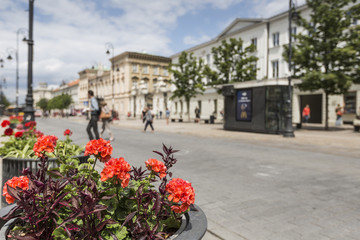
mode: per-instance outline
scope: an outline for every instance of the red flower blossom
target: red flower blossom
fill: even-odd
[[[11,128],[7,128],[4,132],[4,133],[6,136],[10,136],[13,135],[13,129]]]
[[[110,141],[107,141],[101,138],[99,139],[95,139],[88,142],[85,148],[85,156],[92,155],[100,159],[101,162],[107,162],[111,157],[112,151],[113,149],[111,145],[110,146]]]
[[[44,136],[44,135],[41,131],[35,130],[34,132],[36,137],[38,138]]]
[[[24,126],[23,124],[18,124],[16,127],[16,129],[21,130],[23,130]]]
[[[72,132],[68,129],[67,128],[64,132],[64,136],[71,136],[72,134]]]
[[[15,133],[15,138],[21,138],[23,135],[23,131],[19,131]]]
[[[9,194],[7,190],[7,186],[14,188],[18,187],[24,190],[24,189],[28,189],[29,181],[29,179],[25,176],[22,176],[18,177],[14,177],[6,182],[4,185],[3,189],[3,193],[2,195],[6,197],[6,201],[8,204],[12,204],[13,203],[15,199]]]
[[[44,156],[44,151],[49,152],[49,153],[54,151],[56,144],[58,138],[56,136],[50,135],[52,136],[48,136],[44,135],[46,136],[39,137],[34,145],[33,149],[35,153],[38,157],[40,157]]]
[[[10,125],[10,121],[6,120],[3,120],[1,124],[2,127],[6,127],[6,126]]]
[[[195,201],[195,193],[193,187],[192,187],[190,182],[184,180],[179,178],[173,178],[166,186],[166,191],[169,192],[168,200],[177,203],[181,202],[180,206],[176,205],[171,207],[171,208],[175,213],[179,213],[184,212],[189,208],[190,204],[193,204]]]
[[[105,163],[104,168],[101,173],[101,181],[105,181],[114,177],[116,177],[120,180],[122,181],[120,185],[124,188],[128,185],[130,177],[130,174],[128,173],[131,169],[131,168],[130,164],[125,161],[124,158],[112,158],[107,162]]]
[[[156,159],[148,159],[145,163],[147,168],[150,170],[151,170],[160,174],[160,178],[162,178],[166,176],[166,173],[167,169],[164,164]]]
[[[34,121],[30,121],[26,123],[25,122],[25,127],[27,128],[34,129],[32,128],[36,127],[36,122]]]

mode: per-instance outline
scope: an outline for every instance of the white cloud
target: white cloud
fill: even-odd
[[[253,3],[254,9],[253,7],[253,12],[257,15],[256,17],[266,18],[271,17],[277,14],[285,11],[289,9],[289,1],[281,0],[254,0]],[[299,6],[305,4],[306,0],[295,0],[293,1],[296,6]]]
[[[40,82],[46,82],[57,85],[63,80],[70,81],[76,79],[79,71],[86,67],[90,67],[97,62],[109,67],[109,57],[105,53],[105,43],[110,42],[114,45],[115,55],[119,54],[125,51],[140,51],[144,50],[149,53],[169,56],[175,52],[170,46],[173,40],[170,32],[174,31],[178,25],[179,18],[189,13],[195,14],[200,11],[207,8],[220,9],[227,9],[236,4],[247,1],[257,2],[253,10],[258,16],[265,8],[270,15],[274,10],[279,11],[286,10],[287,6],[286,1],[282,0],[188,0],[135,0],[110,0],[106,1],[84,0],[63,0],[59,1],[34,1],[34,61],[33,82],[34,88]],[[16,48],[16,33],[19,28],[28,28],[28,0],[0,0],[0,54],[6,55],[6,48],[11,47]],[[26,44],[20,43],[19,56],[20,86],[26,89],[27,67],[27,56],[28,52]],[[9,80],[9,86],[15,86],[15,61],[5,63],[5,68],[0,70],[0,78],[3,74]],[[205,32],[195,36],[182,36],[184,44],[195,45],[211,39]]]
[[[205,42],[210,40],[211,38],[209,36],[205,35],[201,35],[200,37],[189,36],[185,36],[184,39],[184,43],[188,45],[197,45]]]

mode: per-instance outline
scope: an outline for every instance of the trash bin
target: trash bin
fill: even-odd
[[[215,117],[213,116],[215,115],[210,115],[210,124],[214,124]]]

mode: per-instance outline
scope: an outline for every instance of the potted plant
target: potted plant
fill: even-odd
[[[23,176],[14,178],[5,183],[3,193],[9,204],[16,200],[16,206],[2,210],[7,212],[3,219],[3,224],[10,219],[17,219],[12,225],[8,223],[1,230],[6,232],[0,237],[8,236],[12,239],[146,239],[201,239],[206,230],[206,218],[200,208],[196,206],[190,209],[195,200],[195,193],[191,183],[179,178],[172,178],[173,174],[169,171],[177,161],[173,155],[177,151],[163,145],[163,152],[154,151],[162,161],[155,159],[148,159],[145,163],[146,168],[131,167],[129,163],[123,158],[111,158],[112,148],[109,141],[101,139],[91,141],[86,145],[85,155],[94,156],[86,162],[81,164],[70,156],[62,159],[58,159],[61,163],[59,169],[48,169],[48,154],[56,151],[57,139],[53,136],[42,136],[35,144],[33,150],[39,158],[39,171],[35,174],[27,169],[23,169]],[[100,174],[94,169],[97,161],[105,162],[104,167]]]
[[[7,140],[2,142],[3,146],[0,149],[0,154],[2,162],[2,181],[3,183],[15,176],[19,175],[23,168],[28,168],[32,171],[37,171],[38,164],[36,159],[38,158],[33,151],[33,147],[37,140],[37,138],[43,136],[43,133],[36,129],[36,122],[32,121],[25,123],[24,125],[19,123],[11,128],[11,120],[4,120],[1,124],[2,128],[6,128],[3,136],[8,136]],[[50,166],[54,167],[57,165],[55,155],[61,158],[66,155],[70,155],[80,160],[80,162],[86,162],[88,157],[83,155],[84,151],[84,148],[78,145],[73,143],[70,137],[72,133],[68,128],[63,132],[67,139],[59,141],[54,151],[54,153],[48,154]]]

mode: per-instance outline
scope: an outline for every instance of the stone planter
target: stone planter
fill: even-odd
[[[2,159],[2,172],[1,170],[2,176],[2,181],[0,186],[1,190],[1,194],[2,192],[3,184],[7,181],[15,176],[20,176],[23,169],[26,168],[30,168],[30,169],[34,174],[38,169],[39,160],[35,159],[24,159],[8,157],[9,158],[6,158]],[[79,159],[80,163],[85,163],[89,157],[90,156],[86,156],[80,155],[79,156],[75,156],[73,157]],[[53,158],[49,158],[51,159],[48,159],[49,167],[55,167],[57,166],[56,161],[57,160]],[[5,200],[5,197],[2,196],[1,200],[2,200],[1,204],[2,206],[6,206],[7,204]]]
[[[182,222],[181,226],[177,232],[172,236],[168,239],[175,240],[201,240],[205,233],[207,228],[207,220],[205,215],[201,208],[196,205],[193,206],[195,207],[191,207],[190,211],[183,216]],[[9,221],[5,221],[0,218],[0,240],[6,240],[6,235],[8,230],[14,223],[15,219]],[[15,205],[11,205],[4,208],[0,209],[0,217],[5,216]]]

